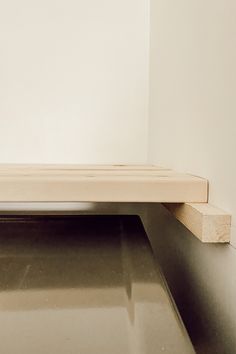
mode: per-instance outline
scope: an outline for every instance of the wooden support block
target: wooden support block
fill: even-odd
[[[218,208],[214,207],[207,203],[186,203],[182,204],[168,203],[164,205],[175,217],[178,220],[184,225],[200,240],[205,243],[225,243],[230,241],[231,216]]]

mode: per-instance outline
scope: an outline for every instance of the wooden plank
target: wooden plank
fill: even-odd
[[[184,225],[200,240],[205,243],[225,243],[230,241],[231,216],[227,213],[207,203],[194,203],[174,204],[164,204],[165,206],[175,217],[178,220]]]
[[[4,165],[0,167],[0,202],[206,202],[208,195],[207,181],[199,177],[174,172],[170,170],[148,165],[140,166],[86,165]]]
[[[60,177],[94,177],[105,176],[118,177],[122,176],[133,177],[140,177],[144,176],[145,178],[150,177],[162,177],[180,179],[178,178],[191,179],[196,179],[196,177],[178,173],[170,170],[111,170],[83,169],[79,170],[71,169],[66,170],[60,169],[46,170],[42,169],[38,169],[26,170],[28,169],[20,170],[1,170],[0,177],[8,177],[25,176],[23,177],[32,176],[37,176]]]

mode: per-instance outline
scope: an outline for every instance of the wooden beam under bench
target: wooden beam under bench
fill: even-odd
[[[182,204],[164,204],[165,207],[170,211],[173,216],[185,226],[200,240],[205,243],[226,243],[230,241],[231,221],[231,216],[227,213],[207,203],[186,203]]]

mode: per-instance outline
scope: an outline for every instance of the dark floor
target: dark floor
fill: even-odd
[[[114,353],[125,354],[165,353],[176,354],[193,353],[191,345],[181,322],[177,316],[157,266],[146,235],[139,218],[134,216],[35,216],[11,217],[0,218],[0,354],[81,354],[93,353],[110,354]]]

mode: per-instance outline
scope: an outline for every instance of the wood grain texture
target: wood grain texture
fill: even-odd
[[[230,242],[231,216],[225,212],[207,203],[195,203],[173,204],[172,203],[163,205],[183,224],[201,241],[207,243],[223,243]]]
[[[158,167],[151,165],[100,165],[0,165],[0,202],[172,202],[176,203],[181,202],[206,202],[208,197],[208,184],[206,180],[202,178],[185,174],[178,173],[171,170]]]

